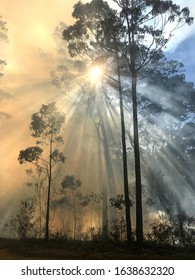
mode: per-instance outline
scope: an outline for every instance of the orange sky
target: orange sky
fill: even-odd
[[[38,49],[43,49],[47,52],[53,52],[55,49],[55,42],[51,35],[60,21],[65,21],[68,25],[71,21],[71,16],[73,5],[78,1],[74,0],[69,1],[65,0],[10,0],[1,0],[0,7],[0,14],[7,23],[8,31],[9,43],[4,51],[7,62],[6,74],[4,78],[4,85],[10,82],[14,86],[16,85],[14,81],[15,79],[14,75],[17,75],[18,82],[22,79],[21,75],[28,76],[28,79],[48,77],[47,65],[41,60]],[[21,77],[18,79],[18,74]],[[9,80],[10,76],[12,80]]]
[[[55,28],[61,20],[70,23],[73,4],[78,1],[54,0],[0,0],[0,14],[3,20],[7,22],[9,43],[3,46],[1,50],[1,58],[6,59],[7,63],[4,76],[0,81],[0,90],[3,90],[13,95],[15,99],[11,100],[1,100],[0,105],[0,110],[9,113],[14,117],[11,120],[1,124],[0,131],[1,143],[0,152],[1,158],[0,163],[1,167],[0,176],[0,196],[8,196],[10,188],[14,192],[23,186],[23,177],[25,173],[25,169],[18,164],[17,159],[19,151],[27,146],[30,140],[29,125],[31,114],[39,109],[42,103],[46,103],[56,96],[56,92],[55,88],[48,84],[51,81],[50,76],[50,70],[47,63],[41,58],[39,48],[50,53],[55,54],[56,50],[55,42],[52,37]],[[35,85],[41,83],[46,83],[44,89]]]

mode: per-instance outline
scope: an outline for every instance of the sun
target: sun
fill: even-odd
[[[97,66],[93,66],[90,70],[89,74],[90,78],[94,79],[98,79],[102,74],[102,70],[101,70],[100,66],[96,65]]]

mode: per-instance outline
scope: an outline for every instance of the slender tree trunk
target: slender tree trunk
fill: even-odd
[[[132,241],[132,233],[131,224],[130,205],[129,191],[128,178],[128,171],[127,156],[126,141],[125,124],[124,117],[123,100],[123,96],[122,91],[120,73],[119,60],[118,53],[117,56],[117,63],[118,81],[120,105],[120,109],[121,129],[122,144],[123,158],[123,174],[124,188],[125,200],[126,220],[126,230],[128,246]]]
[[[46,217],[46,224],[45,235],[45,239],[48,240],[49,238],[49,218],[50,214],[49,216],[50,212],[50,200],[51,184],[51,176],[49,176],[48,181],[48,187],[47,202]]]
[[[108,238],[108,212],[107,197],[107,191],[105,186],[102,188],[104,189],[103,196],[103,204],[102,219],[102,236],[103,240],[107,240]]]
[[[72,190],[73,205],[73,220],[74,218],[73,227],[73,238],[75,241],[76,237],[76,230],[77,222],[76,211],[75,198],[75,194],[73,189]]]
[[[40,220],[39,225],[39,234],[41,238],[42,235],[42,207],[41,194],[39,194],[39,216]]]
[[[135,167],[135,173],[136,193],[136,230],[137,242],[139,246],[141,246],[143,242],[143,227],[142,206],[142,191],[141,176],[140,155],[139,141],[138,124],[137,105],[136,86],[137,82],[136,77],[136,72],[132,74],[132,92],[133,112],[133,118],[134,138],[134,147]]]
[[[51,135],[50,144],[50,150],[49,161],[48,178],[48,190],[47,201],[46,218],[46,223],[45,236],[45,240],[48,241],[49,237],[49,222],[50,214],[49,216],[50,212],[50,199],[51,189],[52,173],[52,157],[51,159],[52,151],[52,145],[53,139],[52,141],[52,137]]]
[[[98,114],[100,121],[100,126],[103,139],[104,157],[106,165],[108,177],[108,185],[106,188],[103,182],[103,188],[102,192],[103,196],[103,223],[102,228],[103,232],[103,239],[107,240],[108,236],[108,189],[112,194],[113,188],[112,190],[113,186],[111,183],[111,179],[114,179],[114,174],[112,164],[111,162],[109,148],[107,135],[104,118],[103,118],[101,109],[98,103]]]
[[[128,8],[130,3],[131,11],[130,20],[127,11],[126,18],[128,28],[129,48],[129,53],[130,57],[128,62],[131,75],[131,82],[132,88],[131,88],[133,112],[133,120],[134,140],[134,147],[135,169],[135,173],[136,195],[136,234],[137,242],[138,246],[142,246],[143,240],[143,226],[142,203],[142,195],[141,174],[140,155],[139,138],[138,125],[137,102],[137,83],[136,60],[136,49],[135,36],[134,13],[134,9],[136,5],[135,0],[131,0],[131,4],[129,1],[126,1],[126,8]]]

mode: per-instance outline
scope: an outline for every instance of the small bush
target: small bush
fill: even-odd
[[[35,205],[33,199],[29,198],[30,199],[21,200],[18,210],[15,216],[12,216],[10,220],[5,224],[6,228],[10,231],[13,236],[11,236],[19,239],[23,239],[32,238],[36,237],[36,228],[35,209]]]

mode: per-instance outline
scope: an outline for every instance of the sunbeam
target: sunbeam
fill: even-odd
[[[3,64],[0,87],[0,132],[2,144],[0,148],[1,161],[0,178],[0,237],[20,238],[19,232],[12,233],[5,227],[19,212],[20,202],[25,201],[24,206],[28,207],[27,200],[32,198],[34,205],[32,224],[37,226],[26,237],[43,239],[47,221],[46,212],[51,215],[48,219],[49,231],[48,236],[54,239],[61,239],[87,241],[113,241],[121,245],[127,241],[126,233],[127,223],[124,216],[130,212],[132,232],[132,242],[136,241],[136,208],[137,202],[135,162],[136,155],[135,126],[138,130],[138,141],[140,152],[143,210],[144,230],[145,240],[150,240],[147,234],[152,232],[151,223],[165,221],[171,226],[175,216],[183,227],[180,217],[194,218],[195,208],[195,177],[194,170],[195,148],[195,89],[193,83],[187,82],[183,65],[175,60],[168,60],[163,52],[163,48],[159,52],[159,57],[155,54],[142,71],[135,73],[137,80],[135,97],[133,94],[134,76],[131,77],[131,46],[121,47],[127,38],[121,39],[126,29],[118,31],[122,14],[117,18],[116,29],[110,43],[114,46],[110,54],[110,46],[93,53],[94,42],[84,45],[85,36],[80,34],[83,30],[79,28],[75,31],[77,38],[78,55],[75,55],[70,38],[63,40],[64,32],[73,19],[70,15],[74,1],[66,6],[64,1],[36,1],[27,5],[26,0],[21,0],[19,8],[17,0],[3,0],[0,9],[8,25],[9,45],[4,53],[7,65]],[[38,128],[45,127],[46,121],[38,110],[54,102],[58,113],[52,111],[48,119],[60,123],[57,113],[65,115],[65,121],[59,130],[49,123],[47,135],[38,134]],[[102,47],[110,37],[103,38],[103,27],[92,35],[101,41]],[[135,49],[141,49],[141,55],[135,62],[147,53],[148,58],[151,53],[140,47],[144,41],[140,34],[140,42]],[[32,130],[32,118],[41,115],[43,119],[36,122],[34,134]],[[138,114],[138,125],[134,125],[135,108]],[[154,33],[149,28],[143,32],[149,33],[154,41]],[[60,155],[52,170],[51,165],[56,155]],[[25,153],[27,148],[33,148],[31,157]],[[106,20],[113,20],[115,12],[112,12]],[[128,181],[125,189],[125,167]],[[169,51],[177,47],[168,44]],[[124,1],[113,1],[117,6]],[[129,196],[126,200],[125,195],[129,190]],[[121,44],[116,44],[115,40],[119,40]],[[180,43],[185,37],[183,33]],[[23,150],[23,158],[19,157]],[[47,204],[51,206],[47,212]],[[21,17],[22,6],[24,15]],[[44,10],[46,5],[49,11]],[[159,34],[156,30],[156,39]]]

